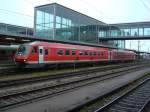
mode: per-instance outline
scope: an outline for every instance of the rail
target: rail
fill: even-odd
[[[122,95],[118,97],[114,100],[100,108],[95,111],[96,112],[105,112],[109,111],[114,112],[124,111],[125,112],[129,111],[136,112],[142,112],[144,108],[149,101],[150,97],[150,87],[149,89],[150,82],[150,78],[149,78],[145,80],[135,87],[126,92]]]
[[[37,84],[33,86],[32,84],[28,84],[28,87],[26,88],[23,87],[23,88],[19,90],[20,89],[12,90],[8,91],[8,90],[4,92],[1,92],[0,99],[0,109],[8,108],[11,106],[17,105],[21,103],[24,103],[32,101],[40,98],[44,98],[48,96],[55,95],[68,90],[83,86],[94,83],[112,78],[117,77],[121,75],[141,69],[148,65],[137,65],[135,66],[127,67],[114,70],[109,70],[108,72],[104,72],[96,71],[92,73],[84,75],[85,73],[84,71],[84,74],[80,74],[80,76],[76,76],[69,78],[68,77],[64,79],[64,77],[62,80],[58,79],[54,80],[53,78],[52,82],[53,81],[51,84],[49,80],[48,82],[50,83],[44,83],[41,85]]]

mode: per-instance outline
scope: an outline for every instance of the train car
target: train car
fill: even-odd
[[[123,51],[125,50],[119,51],[115,49],[112,49],[100,47],[94,47],[77,45],[65,44],[57,43],[39,42],[31,42],[33,43],[24,44],[20,46],[15,56],[15,62],[20,65],[43,65],[47,64],[64,63],[69,63],[86,62],[99,61],[99,62],[103,61],[107,62],[109,61],[122,60],[134,60],[134,56],[130,56],[133,55],[135,55],[135,53],[131,51]]]
[[[133,52],[133,51],[118,49],[112,49],[111,52],[111,60],[114,61],[131,61],[136,59],[136,53]]]
[[[13,60],[15,54],[18,48],[18,46],[12,45],[0,45],[0,60],[4,61],[5,60]]]

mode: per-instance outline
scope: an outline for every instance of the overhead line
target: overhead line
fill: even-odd
[[[31,18],[32,17],[33,19],[33,16],[22,13],[9,10],[4,9],[0,9],[2,11],[13,13],[20,15],[23,15]]]
[[[149,13],[150,11],[150,6],[149,8],[143,0],[139,0],[147,10]]]
[[[84,0],[80,0],[83,1],[85,2],[83,3],[85,3],[89,6],[91,7],[92,6],[97,12],[101,14],[100,17],[102,14],[102,19],[104,15],[105,16],[108,18],[110,18],[110,17],[106,15],[101,11],[99,9],[98,10],[96,6]]]

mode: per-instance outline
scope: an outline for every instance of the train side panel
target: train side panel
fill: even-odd
[[[54,63],[69,62],[73,62],[96,61],[100,61],[98,62],[105,61],[105,62],[112,61],[122,61],[131,60],[135,60],[136,56],[137,55],[133,52],[124,50],[113,49],[94,47],[85,46],[75,45],[64,44],[54,43],[41,42],[37,42],[35,43],[24,45],[26,46],[30,48],[31,49],[26,49],[29,51],[23,51],[28,53],[29,54],[24,54],[20,52],[21,54],[16,55],[15,58],[16,61],[21,63],[25,63],[32,64],[30,63],[39,64],[49,64]],[[42,56],[42,62],[39,63],[40,58],[41,60],[41,54]],[[40,52],[40,51],[42,48],[42,52]],[[40,47],[41,49],[39,49]],[[24,60],[25,58],[25,62]],[[22,60],[19,60],[20,59]]]

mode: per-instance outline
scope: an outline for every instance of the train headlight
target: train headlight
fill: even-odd
[[[24,63],[26,61],[24,58]]]

